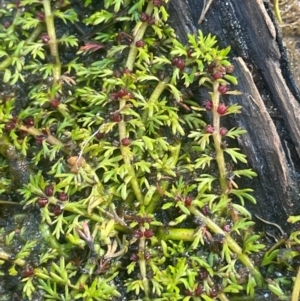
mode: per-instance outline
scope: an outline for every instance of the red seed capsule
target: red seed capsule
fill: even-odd
[[[154,17],[150,17],[148,21],[148,24],[151,25],[155,24],[155,18]]]
[[[4,24],[3,24],[6,29],[10,27],[11,23],[12,22],[6,21],[4,21]]]

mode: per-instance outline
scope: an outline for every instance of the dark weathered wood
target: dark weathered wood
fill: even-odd
[[[243,96],[230,96],[228,101],[243,104],[243,114],[231,117],[231,125],[238,125],[247,129],[248,133],[240,139],[239,144],[248,157],[249,164],[258,174],[258,178],[247,184],[252,185],[258,202],[257,206],[250,206],[252,213],[272,222],[279,224],[288,231],[290,227],[286,222],[287,216],[291,214],[300,214],[299,184],[297,176],[300,166],[300,104],[299,92],[293,81],[286,64],[286,55],[275,25],[262,0],[245,0],[241,1],[231,0],[213,0],[205,18],[202,23],[198,24],[199,17],[203,8],[203,1],[195,0],[171,0],[170,4],[171,22],[180,38],[184,41],[187,33],[195,33],[199,28],[206,33],[211,33],[217,35],[220,42],[220,47],[232,46],[231,54],[236,66],[235,74],[239,79],[239,84],[237,88],[243,92]]]
[[[230,97],[230,101],[239,104],[243,106],[242,114],[231,117],[238,125],[246,129],[247,133],[240,138],[239,143],[241,148],[248,158],[249,165],[258,173],[258,177],[253,183],[258,202],[258,208],[253,208],[258,215],[268,220],[279,221],[282,226],[286,227],[286,221],[288,216],[294,212],[299,212],[299,196],[295,174],[286,157],[281,141],[274,124],[268,112],[252,78],[252,76],[244,61],[240,58],[236,58],[235,62],[236,70],[239,75],[239,90],[243,92],[243,95],[236,97]]]

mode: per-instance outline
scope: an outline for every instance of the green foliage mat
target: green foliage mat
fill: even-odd
[[[224,116],[240,113],[242,108],[236,105],[227,106],[227,95],[240,93],[233,88],[237,84],[233,66],[227,58],[230,48],[218,49],[216,37],[199,32],[189,35],[187,45],[182,45],[168,24],[167,0],[54,1],[23,0],[3,4],[0,10],[0,68],[2,83],[0,110],[0,147],[1,205],[10,214],[0,232],[1,282],[6,289],[0,300],[157,300],[258,300],[262,296],[290,300],[292,278],[295,274],[292,264],[297,255],[297,232],[290,237],[289,248],[277,249],[287,241],[283,239],[268,251],[264,235],[253,230],[254,223],[244,204],[248,201],[256,203],[250,187],[239,187],[239,177],[254,178],[255,172],[248,168],[246,158],[232,142],[246,132],[239,127],[224,128]],[[207,99],[194,99],[193,90],[200,88],[207,91]]]

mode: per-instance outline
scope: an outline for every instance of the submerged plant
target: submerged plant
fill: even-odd
[[[188,44],[183,46],[167,23],[168,15],[165,0],[139,0],[131,1],[113,0],[101,2],[86,0],[82,7],[72,6],[72,1],[24,0],[17,4],[10,4],[1,10],[2,18],[11,23],[2,25],[1,44],[3,79],[11,93],[2,95],[0,115],[1,155],[1,171],[10,172],[10,176],[0,186],[3,199],[15,196],[14,191],[17,187],[23,208],[29,214],[39,214],[38,227],[19,251],[10,254],[14,244],[23,242],[26,222],[21,229],[20,237],[16,237],[16,231],[2,233],[5,246],[0,254],[3,276],[22,277],[20,288],[25,299],[32,300],[38,296],[46,300],[213,300],[231,300],[232,295],[247,295],[253,300],[256,289],[267,285],[253,257],[265,249],[260,235],[251,230],[254,224],[250,214],[244,206],[245,201],[255,202],[251,188],[239,188],[239,177],[253,178],[256,174],[250,169],[244,168],[247,162],[245,157],[231,140],[237,138],[245,132],[242,128],[225,129],[224,120],[228,115],[239,113],[242,108],[236,104],[228,105],[226,95],[240,93],[231,88],[237,83],[233,66],[227,58],[230,48],[218,49],[216,37],[199,32],[188,36]],[[195,99],[191,91],[199,87],[207,92],[208,99]],[[25,103],[21,104],[17,84],[26,90]],[[64,23],[80,32],[63,34]],[[82,17],[80,9],[87,11],[89,16]]]

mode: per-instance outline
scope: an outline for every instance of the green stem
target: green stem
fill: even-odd
[[[147,123],[147,119],[153,115],[153,109],[150,110],[152,104],[156,102],[164,91],[166,89],[167,85],[166,81],[160,81],[155,88],[152,93],[149,99],[148,98],[147,106],[143,112],[141,117],[141,121],[145,124]],[[143,128],[139,128],[137,132],[137,138],[142,138],[140,137],[144,134],[144,130]]]
[[[222,137],[220,134],[220,116],[217,111],[220,101],[220,94],[218,90],[219,83],[215,82],[213,84],[213,90],[212,97],[213,107],[212,111],[213,117],[213,122],[214,132],[212,135],[214,143],[214,147],[216,152],[216,156],[215,159],[217,163],[219,172],[219,179],[221,190],[223,194],[227,192],[228,188],[228,184],[226,178],[226,167],[224,155],[224,152],[221,146],[222,141]]]
[[[177,143],[177,144],[173,146],[169,146],[170,154],[170,158],[173,158],[173,160],[170,167],[173,168],[175,168],[178,161],[181,148],[181,143]],[[157,208],[158,205],[161,198],[161,194],[158,192],[156,192],[153,197],[151,201],[147,207],[146,206],[146,211],[149,215],[149,213],[154,213]],[[169,180],[163,180],[160,184],[162,191],[166,191],[168,188],[169,184]]]
[[[122,144],[122,140],[127,137],[126,124],[123,120],[118,123],[119,133],[120,150],[123,157],[123,160],[126,166],[128,173],[128,174],[131,178],[130,183],[132,189],[138,202],[142,205],[143,204],[143,200],[144,198],[136,175],[133,167],[131,163],[132,158],[131,160],[130,154],[131,154],[129,146],[123,146]],[[126,100],[121,99],[123,100],[120,100],[120,105],[119,107],[121,111],[124,108],[126,104]]]
[[[58,251],[59,254],[67,258],[69,257],[68,253],[66,249],[66,246],[59,243],[56,239],[51,233],[49,225],[44,222],[41,222],[39,226],[40,233],[41,233],[44,240],[50,247]]]
[[[282,24],[282,20],[280,12],[279,4],[279,0],[274,0],[274,8],[275,14],[280,24],[281,22]]]
[[[223,235],[225,238],[225,240],[231,250],[236,253],[239,259],[253,274],[257,284],[259,287],[263,287],[263,278],[261,274],[257,268],[253,264],[249,257],[245,254],[244,254],[242,249],[228,233],[226,233],[216,224],[209,218],[205,216],[200,212],[193,206],[190,206],[190,212],[196,216],[201,218],[201,219],[212,232]],[[157,230],[157,237],[161,240],[174,240],[193,241],[195,237],[195,230],[193,229],[174,228],[166,229],[162,227]]]
[[[299,300],[300,290],[300,268],[299,266],[298,270],[294,285],[293,291],[292,293],[292,297],[291,301],[297,301]]]
[[[208,228],[214,232],[214,233],[223,235],[228,246],[234,253],[236,253],[240,261],[251,271],[254,276],[255,279],[258,286],[261,287],[263,286],[263,278],[260,272],[259,271],[253,264],[249,257],[245,254],[244,254],[242,249],[236,242],[229,234],[224,232],[220,227],[209,218],[204,215],[198,210],[193,206],[190,206],[190,212],[194,214],[196,216],[201,218]]]
[[[63,152],[67,154],[71,153],[70,152],[65,146],[63,142],[62,142],[51,134],[48,134],[45,138],[45,139],[49,144],[54,145],[60,146]],[[29,134],[33,136],[38,136],[43,135],[43,133],[37,129],[33,127],[28,127],[21,125],[19,128],[20,130],[25,131]]]
[[[145,295],[146,300],[150,299],[149,298],[149,290],[150,292],[149,286],[149,282],[147,276],[147,268],[145,257],[144,255],[145,253],[146,240],[144,236],[142,236],[139,240],[139,266],[143,284]],[[145,230],[145,229],[142,225],[140,228],[140,229],[143,233]]]
[[[21,206],[21,204],[20,203],[8,201],[0,200],[0,205],[8,205]]]
[[[47,28],[47,32],[49,36],[50,40],[49,41],[49,46],[51,55],[55,58],[55,62],[53,70],[53,79],[55,83],[59,81],[61,74],[61,65],[59,55],[57,38],[56,37],[56,32],[54,22],[54,17],[52,13],[51,5],[51,1],[49,0],[43,0],[44,11],[45,15],[45,20]]]
[[[180,228],[169,228],[161,227],[157,229],[156,235],[159,240],[169,241],[167,240],[184,241],[193,241],[194,239],[195,231],[194,229]]]
[[[148,26],[148,22],[144,22],[140,27],[135,35],[132,43],[130,46],[129,54],[128,55],[126,64],[126,68],[130,69],[128,70],[133,70],[133,69],[138,51],[138,49],[136,46],[136,42],[143,39],[143,37]],[[151,15],[153,11],[154,7],[152,2],[149,2],[146,9],[145,13],[149,15]]]

